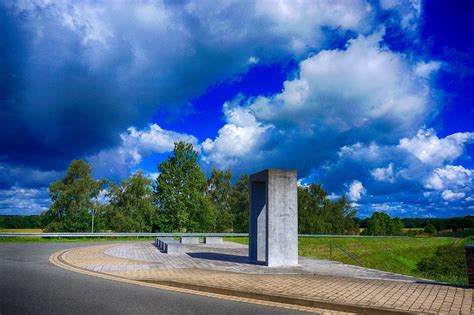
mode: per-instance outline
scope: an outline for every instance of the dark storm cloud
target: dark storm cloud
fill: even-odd
[[[269,8],[266,3],[240,2],[205,3],[175,2],[74,2],[48,3],[40,1],[19,3],[7,1],[0,5],[1,28],[0,67],[0,134],[1,159],[7,163],[17,163],[44,169],[63,169],[72,158],[79,158],[119,144],[119,134],[131,125],[144,126],[159,107],[173,108],[187,105],[190,97],[199,95],[211,84],[228,79],[247,70],[250,58],[255,55],[260,61],[270,60],[275,61],[290,56],[297,58],[318,45],[321,35],[320,26],[327,26],[358,30],[369,29],[362,23],[367,16],[363,2],[355,2],[350,9],[352,13],[347,22],[343,4],[339,8],[341,12],[331,11],[330,2],[322,1],[304,12],[299,9],[301,17],[285,16],[287,8]],[[308,14],[321,15],[320,19],[304,20]],[[325,10],[333,14],[325,17]]]

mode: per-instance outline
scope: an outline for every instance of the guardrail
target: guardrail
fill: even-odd
[[[248,233],[99,233],[40,233],[18,232],[19,233],[9,232],[0,232],[0,237],[23,237],[30,236],[49,238],[67,238],[98,237],[182,237],[202,237],[206,236],[213,237],[211,236],[222,237],[248,237]],[[338,238],[409,238],[406,236],[376,236],[354,235],[337,235],[315,234],[299,234],[299,237],[316,237],[321,238],[325,237]]]

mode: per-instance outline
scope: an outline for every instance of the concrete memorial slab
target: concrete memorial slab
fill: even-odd
[[[199,241],[199,237],[181,237],[180,240],[181,243],[184,244],[197,244],[201,243]]]
[[[207,244],[222,244],[223,242],[223,238],[221,237],[205,237],[204,239],[204,243]]]
[[[250,176],[249,243],[249,257],[251,261],[259,261],[264,262],[268,266],[291,266],[298,265],[298,224],[297,201],[297,180],[296,171],[292,170],[284,170],[268,169]]]

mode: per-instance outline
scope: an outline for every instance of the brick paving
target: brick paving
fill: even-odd
[[[408,281],[418,281],[421,279],[402,275],[354,266],[342,264],[338,262],[326,260],[299,257],[299,266],[287,267],[269,267],[262,265],[258,265],[248,260],[248,246],[230,242],[225,242],[222,244],[218,244],[209,245],[205,244],[195,245],[186,245],[186,253],[169,255],[161,253],[153,244],[148,243],[128,244],[112,247],[105,250],[105,254],[115,257],[144,261],[156,264],[155,269],[179,269],[183,268],[206,269],[216,271],[226,271],[242,273],[261,274],[318,274],[375,279],[384,279]]]
[[[473,299],[473,290],[450,286],[417,282],[413,278],[403,281],[395,281],[362,277],[354,277],[308,273],[292,274],[275,273],[271,274],[258,272],[258,268],[269,268],[264,266],[256,266],[257,273],[249,273],[248,266],[245,272],[230,271],[220,266],[224,263],[234,264],[247,265],[233,261],[218,261],[189,257],[193,263],[179,261],[183,255],[175,255],[157,254],[149,244],[127,244],[128,248],[123,245],[104,245],[84,247],[70,250],[63,255],[63,259],[70,264],[81,268],[140,281],[169,282],[218,288],[250,293],[273,295],[341,304],[421,313],[474,314]],[[234,246],[227,252],[242,253],[242,247]],[[206,248],[219,254],[219,249]],[[130,256],[129,258],[113,256],[113,255]],[[203,248],[193,248],[203,253]]]

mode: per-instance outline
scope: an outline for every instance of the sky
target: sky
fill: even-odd
[[[230,169],[236,178],[268,168],[297,169],[300,186],[320,182],[333,200],[345,195],[363,218],[378,210],[400,217],[448,217],[474,214],[474,25],[474,1],[323,0],[303,1],[240,0],[204,1],[98,1],[2,0],[0,4],[0,214],[38,214],[50,207],[49,184],[63,176],[72,159],[84,159],[92,165],[94,178],[106,178],[118,182],[141,169],[151,178],[157,178],[157,165],[170,155],[175,141],[191,142],[199,153],[199,164],[208,173],[213,168]]]

